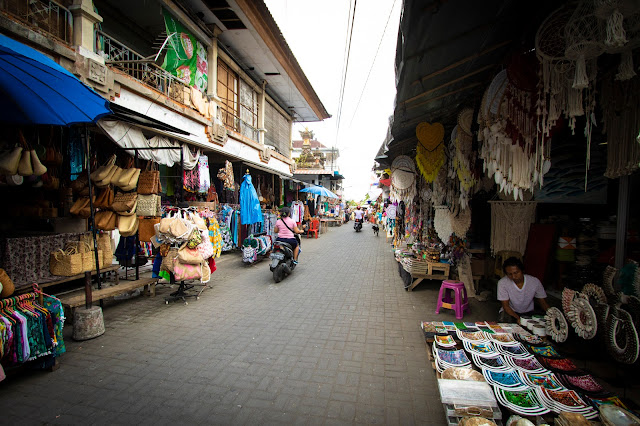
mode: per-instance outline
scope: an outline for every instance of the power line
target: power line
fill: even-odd
[[[394,0],[387,20],[377,49],[366,79],[355,109],[350,123],[349,128],[351,126],[355,117],[367,85],[370,76],[382,43],[391,17],[397,0]]]
[[[348,27],[349,34],[348,39],[346,57],[344,70],[343,74],[339,99],[339,104],[337,118],[336,132],[336,136],[334,142],[334,146],[336,146],[338,138],[343,104],[345,85],[346,87],[346,80],[348,69],[352,36],[354,25],[355,15],[357,4],[357,0],[354,0],[352,10],[350,10],[351,28]]]

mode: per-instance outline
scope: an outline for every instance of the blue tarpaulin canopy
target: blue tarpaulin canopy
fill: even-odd
[[[253,185],[251,176],[248,173],[243,176],[243,182],[241,183],[239,197],[240,195],[240,208],[241,224],[245,225],[248,224],[253,224],[258,222],[262,222],[263,219],[259,200],[255,189]]]
[[[100,118],[111,113],[107,100],[99,95],[68,71],[43,54],[0,33],[0,112],[0,121],[21,124],[66,125],[95,122]]]
[[[314,186],[305,188],[300,190],[300,192],[306,192],[331,198],[339,198],[337,195],[322,186],[317,185],[319,186]]]

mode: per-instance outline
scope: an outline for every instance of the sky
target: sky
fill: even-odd
[[[346,200],[362,200],[375,180],[372,170],[375,156],[387,133],[389,115],[393,115],[393,106],[395,95],[395,60],[398,29],[402,0],[368,0],[357,2],[352,34],[348,68],[341,107],[340,97],[348,37],[349,16],[353,1],[341,0],[264,0],[301,67],[328,112],[332,117],[322,122],[294,123],[293,139],[301,139],[298,132],[307,128],[313,131],[316,139],[328,147],[336,147],[340,150],[339,168],[345,179],[343,183]]]

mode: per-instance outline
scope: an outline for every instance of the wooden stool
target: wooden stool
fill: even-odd
[[[451,309],[455,311],[456,319],[462,320],[464,311],[469,309],[467,293],[463,282],[457,281],[443,280],[438,297],[437,307],[435,313],[439,315],[440,308]],[[452,293],[455,293],[455,300],[452,300]]]

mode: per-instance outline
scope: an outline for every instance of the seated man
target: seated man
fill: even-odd
[[[500,279],[497,285],[497,299],[503,303],[499,317],[499,322],[516,322],[520,325],[520,315],[530,315],[534,313],[534,298],[545,312],[549,307],[546,300],[546,293],[540,280],[530,275],[524,274],[524,266],[518,258],[514,257],[509,257],[503,264],[504,277]]]

